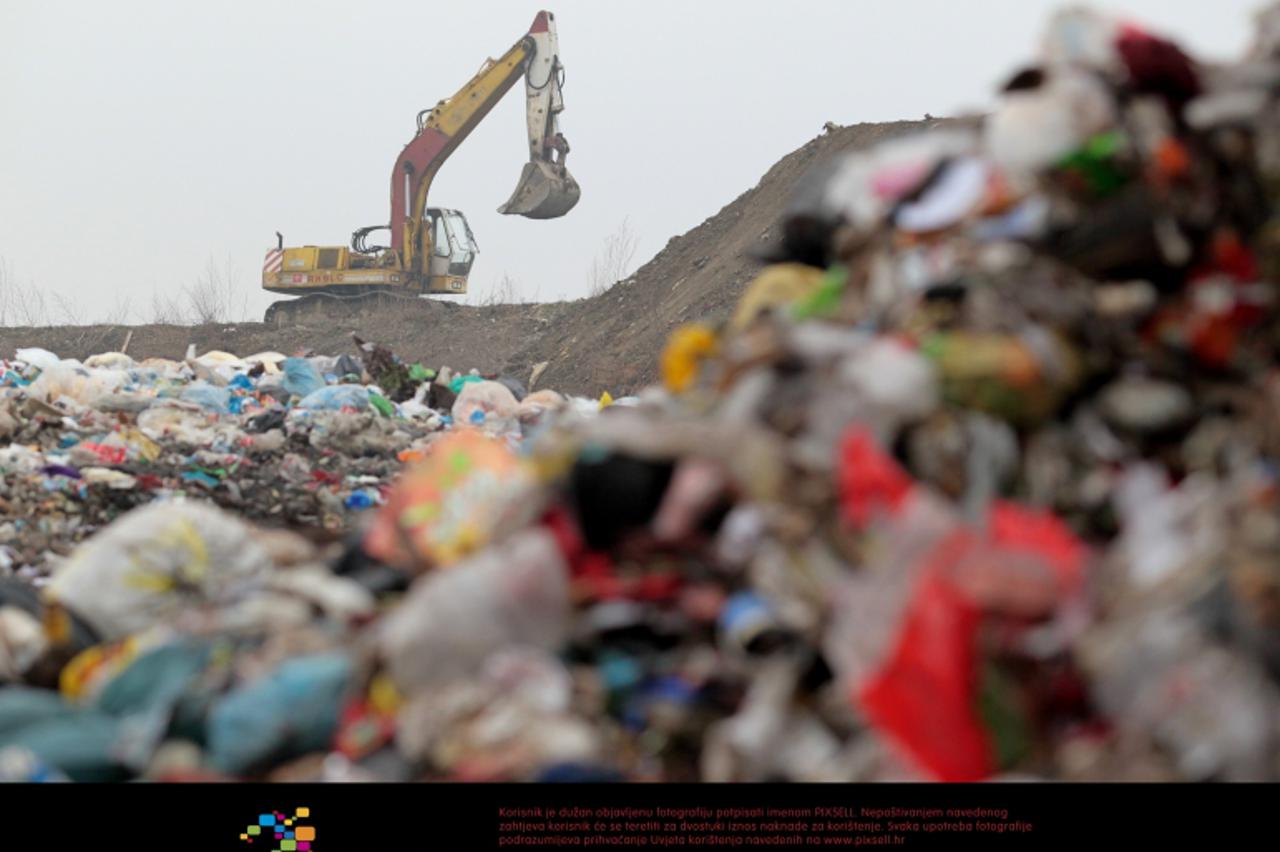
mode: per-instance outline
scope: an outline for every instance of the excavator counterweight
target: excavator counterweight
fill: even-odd
[[[427,206],[428,191],[439,168],[519,79],[524,76],[529,160],[523,167],[517,188],[498,212],[539,220],[563,217],[580,199],[580,188],[565,165],[570,146],[558,128],[558,115],[563,109],[564,68],[561,63],[554,14],[539,11],[528,31],[496,61],[491,59],[454,95],[419,113],[416,131],[395,162],[390,184],[390,223],[356,229],[349,247],[316,246],[286,247],[282,239],[266,255],[263,270],[263,289],[305,298],[275,303],[267,311],[266,322],[282,325],[313,307],[340,313],[367,299],[413,298],[421,294],[465,295],[467,278],[479,249],[466,219],[459,211]],[[389,231],[389,245],[370,245],[371,233]]]

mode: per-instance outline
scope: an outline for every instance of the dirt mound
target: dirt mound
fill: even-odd
[[[819,136],[775,164],[757,184],[692,230],[669,241],[665,248],[631,277],[597,297],[573,304],[573,312],[520,355],[527,362],[550,361],[541,383],[594,395],[606,389],[613,393],[633,391],[657,380],[657,355],[673,327],[699,319],[718,320],[727,317],[760,265],[751,254],[767,245],[798,181],[817,163],[841,151],[869,146],[883,139],[926,128],[936,122],[906,121],[850,126]]]
[[[340,320],[316,318],[282,330],[255,323],[195,326],[103,326],[0,329],[0,354],[9,355],[18,347],[41,346],[66,357],[84,357],[97,352],[119,349],[129,336],[129,354],[139,358],[153,356],[180,358],[192,342],[200,350],[221,349],[244,355],[269,349],[290,353],[306,347],[325,354],[351,351],[350,332],[384,343],[405,358],[462,369],[503,372],[526,380],[535,364],[548,362],[538,385],[593,396],[607,389],[615,395],[634,391],[657,379],[657,355],[671,329],[685,321],[726,318],[758,266],[751,253],[765,246],[798,181],[815,164],[831,155],[937,124],[928,120],[859,124],[826,132],[777,162],[756,185],[689,232],[674,238],[646,265],[602,295],[573,302],[535,305],[465,306],[435,299],[370,310]]]
[[[39,345],[62,356],[80,358],[103,351],[119,351],[128,339],[128,354],[137,359],[149,357],[182,358],[191,343],[200,353],[214,348],[244,355],[271,350],[292,354],[309,349],[318,354],[356,353],[351,334],[387,345],[404,358],[436,366],[446,364],[458,369],[529,374],[517,356],[521,349],[563,318],[577,303],[475,307],[433,299],[397,300],[393,308],[365,310],[342,319],[323,318],[305,319],[282,330],[259,322],[190,326],[165,325],[64,327],[0,329],[0,355],[11,356],[16,348]]]

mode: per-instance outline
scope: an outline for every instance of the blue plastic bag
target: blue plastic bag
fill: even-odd
[[[0,748],[15,747],[27,750],[44,763],[55,768],[76,781],[117,781],[126,779],[131,773],[114,755],[120,723],[106,715],[84,710],[69,704],[56,692],[11,685],[0,691]]]
[[[226,388],[222,388],[203,382],[195,382],[184,388],[180,396],[182,400],[195,403],[204,408],[222,413],[230,413],[231,392]]]
[[[462,388],[467,384],[476,383],[484,381],[483,377],[470,375],[454,376],[449,383],[450,390],[456,394],[461,392]]]
[[[325,386],[324,378],[307,359],[292,357],[284,360],[283,365],[284,377],[282,385],[290,394],[304,398]]]
[[[268,675],[233,692],[217,704],[210,715],[207,731],[208,756],[211,763],[223,772],[242,774],[306,753],[327,748],[336,730],[343,699],[353,672],[351,661],[344,654],[326,654],[290,659]]]
[[[297,405],[301,408],[316,410],[339,410],[345,407],[363,409],[369,406],[369,392],[364,386],[356,385],[335,385],[320,388],[304,397]]]

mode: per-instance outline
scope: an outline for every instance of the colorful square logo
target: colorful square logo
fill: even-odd
[[[305,820],[310,821],[311,811],[309,807],[297,807],[291,816],[277,811],[259,814],[255,823],[247,826],[239,832],[239,840],[251,844],[264,834],[272,838],[268,852],[316,852],[313,845],[316,839],[316,826],[301,823]]]

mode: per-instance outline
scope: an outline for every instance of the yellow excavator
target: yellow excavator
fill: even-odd
[[[315,246],[287,247],[277,231],[277,246],[266,253],[262,280],[265,291],[304,297],[274,303],[263,320],[270,325],[284,325],[317,308],[327,313],[333,308],[343,315],[366,300],[432,294],[463,295],[467,290],[467,277],[479,249],[464,215],[456,210],[427,206],[428,190],[441,165],[522,75],[525,79],[530,160],[524,166],[517,188],[498,212],[540,220],[563,216],[578,202],[581,189],[565,167],[569,147],[557,124],[562,107],[563,66],[560,62],[555,17],[549,11],[538,12],[529,31],[496,61],[491,59],[453,96],[418,114],[416,134],[397,157],[391,178],[390,224],[359,228],[353,233],[350,246]],[[389,230],[389,245],[371,245],[370,234]]]

